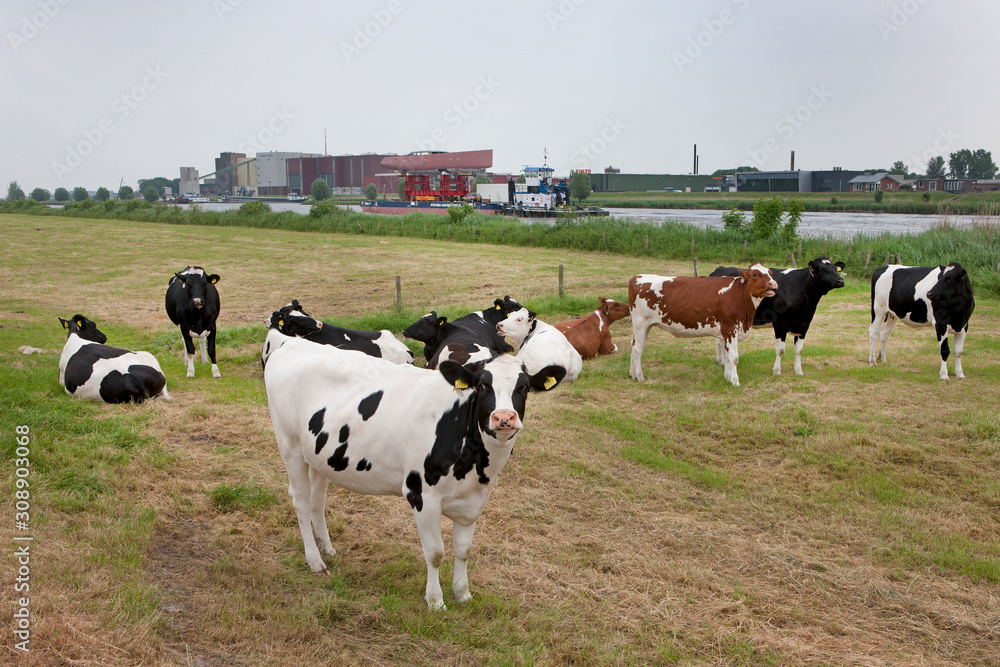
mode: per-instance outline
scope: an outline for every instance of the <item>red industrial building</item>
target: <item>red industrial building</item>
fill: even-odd
[[[311,195],[311,185],[317,179],[323,179],[336,192],[340,189],[354,189],[359,194],[368,183],[377,183],[377,175],[386,170],[380,166],[383,159],[396,155],[373,154],[289,158],[286,163],[286,171],[289,194],[296,192],[307,196]]]

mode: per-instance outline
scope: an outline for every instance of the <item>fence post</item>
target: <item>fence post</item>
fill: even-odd
[[[396,292],[396,303],[397,313],[401,313],[401,277],[397,275],[395,278]]]
[[[899,253],[896,253],[895,258],[895,263],[898,264],[902,264],[901,258]]]
[[[561,263],[559,266],[559,296],[561,299],[564,295],[564,267]]]
[[[890,253],[891,252],[887,251],[885,257],[885,263],[887,266],[890,262]]]
[[[648,235],[645,235],[645,248],[648,252],[649,244],[649,239]]]
[[[802,258],[802,240],[800,237],[798,244],[798,258],[800,262]]]
[[[791,264],[793,268],[797,268],[796,263],[794,252],[790,251],[789,256],[790,254]]]
[[[872,248],[868,246],[867,254],[864,267],[867,269],[869,266],[871,258],[872,252]]]
[[[691,242],[691,249],[692,255],[694,255],[695,249],[695,239],[696,238],[692,237]]]
[[[693,258],[694,268],[694,276],[697,277],[699,276],[698,263],[698,259],[696,256]]]

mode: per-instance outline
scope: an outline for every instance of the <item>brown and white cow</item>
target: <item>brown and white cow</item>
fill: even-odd
[[[693,337],[712,336],[722,341],[725,351],[723,362],[725,379],[735,386],[739,386],[737,367],[739,357],[737,344],[749,334],[756,310],[764,298],[774,296],[777,284],[768,268],[759,263],[754,263],[747,269],[740,269],[738,277],[666,277],[655,275],[636,275],[631,278],[628,291],[633,330],[630,377],[643,382],[641,359],[649,329],[655,325],[678,337]]]
[[[609,327],[612,323],[629,315],[629,305],[600,296],[598,309],[579,319],[557,323],[552,326],[562,332],[577,351],[584,358],[593,358],[599,355],[608,355],[618,351],[617,346],[613,344]]]

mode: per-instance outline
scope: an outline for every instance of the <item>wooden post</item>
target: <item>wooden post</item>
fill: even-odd
[[[397,313],[401,313],[401,277],[397,275],[395,278],[396,290],[396,301]]]
[[[648,235],[645,235],[645,248],[648,252],[649,244],[649,239]]]
[[[789,252],[792,268],[797,268],[795,258],[794,252],[790,251],[790,254]]]
[[[695,239],[696,238],[692,237],[691,242],[691,249],[692,255],[694,255],[695,249]]]
[[[564,267],[561,263],[559,266],[559,294],[560,298],[564,296]]]
[[[403,236],[405,231],[404,228],[404,224],[405,224],[403,220],[401,220],[401,236]]]
[[[885,257],[885,263],[887,266],[890,262],[890,253],[891,252],[887,251]]]
[[[899,253],[898,252],[895,256],[895,263],[898,264],[902,264],[901,258]]]
[[[474,224],[472,224],[471,228],[472,234],[472,236],[475,236],[475,228]]]
[[[872,253],[872,249],[870,246],[867,251],[867,254],[865,262],[865,268],[868,268],[870,263]]]
[[[698,258],[694,256],[693,260],[694,266],[694,276],[697,277],[699,276],[698,262]]]
[[[377,234],[380,234],[381,232],[381,221],[378,221],[377,226]]]
[[[798,258],[801,262],[802,256],[802,240],[800,237],[798,244]]]

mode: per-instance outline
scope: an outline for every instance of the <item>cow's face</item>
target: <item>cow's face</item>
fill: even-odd
[[[74,334],[85,340],[101,344],[105,344],[108,341],[106,335],[98,329],[95,323],[79,313],[69,320],[59,319],[62,325],[68,331],[67,336]]]
[[[750,293],[752,297],[759,299],[767,297],[773,297],[777,288],[777,284],[772,275],[771,271],[758,262],[752,265],[747,269],[740,269],[739,272],[741,279],[748,283]]]
[[[972,298],[972,288],[966,270],[957,263],[951,263],[947,267],[943,267],[936,283],[926,294],[936,312],[940,309],[952,306],[961,306],[968,303]]]
[[[825,257],[821,257],[809,262],[808,266],[811,274],[825,293],[833,289],[843,287],[845,283],[843,279],[842,272],[845,266],[844,262],[831,263],[829,259]]]
[[[630,312],[628,305],[624,303],[602,297],[600,297],[600,305],[599,309],[605,313],[611,323],[629,316]]]
[[[520,310],[523,306],[507,294],[503,299],[496,299],[493,306],[498,310],[502,311],[505,316],[506,316],[515,311]]]
[[[536,314],[523,307],[513,312],[505,319],[497,324],[497,330],[499,334],[510,337],[517,341],[523,341],[530,331]]]
[[[188,298],[192,304],[196,309],[200,309],[204,307],[206,303],[208,294],[208,286],[213,285],[219,281],[220,277],[216,274],[206,275],[202,269],[196,267],[193,269],[186,269],[184,272],[176,273],[175,276],[182,284]]]
[[[529,375],[521,361],[512,355],[503,355],[487,362],[477,362],[466,367],[451,361],[443,361],[438,369],[448,382],[457,390],[470,390],[475,392],[478,426],[483,433],[502,442],[506,442],[520,431],[523,426],[527,396],[530,391],[547,391],[557,386],[565,376],[565,369],[559,366],[548,366],[534,375]]]
[[[435,311],[431,311],[430,313],[422,317],[401,332],[405,338],[415,340],[426,343],[431,343],[437,339],[439,331],[447,322],[447,317],[438,317]]]

